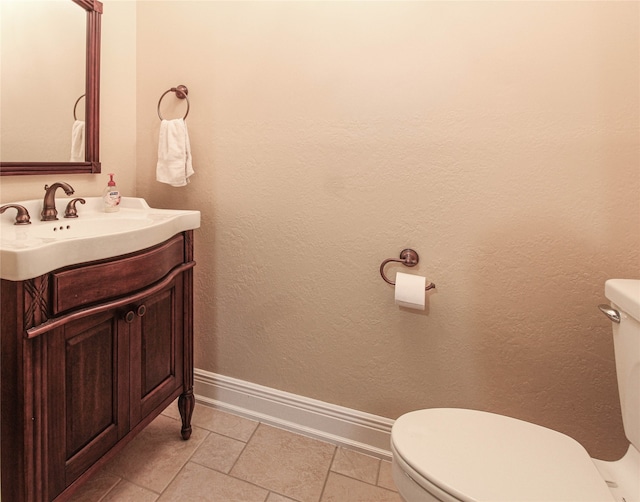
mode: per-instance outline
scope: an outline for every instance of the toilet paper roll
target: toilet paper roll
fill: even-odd
[[[395,285],[395,303],[400,306],[413,309],[425,310],[425,298],[426,278],[422,276],[397,272],[396,276]]]

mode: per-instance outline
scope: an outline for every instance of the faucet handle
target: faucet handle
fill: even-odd
[[[24,206],[16,204],[8,204],[0,207],[0,214],[4,213],[7,208],[13,208],[17,209],[16,221],[15,221],[14,225],[20,225],[31,224],[30,217],[27,210]]]
[[[74,199],[73,199],[68,203],[66,208],[64,217],[67,218],[77,218],[78,216],[77,212],[76,203],[79,202],[82,204],[86,203],[85,199],[81,198],[76,198]]]

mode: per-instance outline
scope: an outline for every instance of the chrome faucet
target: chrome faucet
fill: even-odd
[[[57,220],[57,211],[55,201],[55,193],[58,188],[63,188],[66,194],[70,196],[74,193],[74,189],[68,184],[64,182],[56,182],[50,186],[45,184],[45,193],[41,215],[41,221],[50,221]]]

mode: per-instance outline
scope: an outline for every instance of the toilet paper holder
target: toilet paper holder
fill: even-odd
[[[395,286],[395,282],[392,281],[384,274],[384,268],[388,262],[397,262],[402,264],[408,267],[412,267],[418,264],[419,260],[419,256],[415,250],[411,249],[407,248],[407,249],[402,250],[399,256],[399,259],[395,258],[390,258],[383,261],[380,266],[380,273],[384,281],[391,285]],[[425,291],[432,289],[436,287],[434,283],[430,282],[425,287]]]

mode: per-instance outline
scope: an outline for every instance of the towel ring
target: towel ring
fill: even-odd
[[[385,275],[384,270],[385,265],[390,262],[397,262],[402,264],[408,267],[412,267],[418,264],[419,260],[418,254],[412,249],[405,249],[401,251],[399,259],[394,258],[390,258],[383,261],[380,266],[380,273],[384,281],[391,285],[395,286],[395,282],[392,281]],[[429,282],[425,288],[425,292],[436,287],[433,282]]]
[[[85,98],[85,94],[84,94],[80,96],[76,101],[73,108],[73,114],[74,120],[78,120],[76,114],[77,105],[84,96]]]
[[[187,107],[183,120],[187,118],[189,112],[190,106],[189,100],[187,94],[188,96],[188,88],[183,85],[178,85],[180,86],[170,88],[162,94],[158,102],[157,108],[157,112],[160,120],[164,120],[162,116],[160,111],[160,107],[162,100],[167,93],[171,92],[175,92],[176,96],[180,99],[186,99]]]

